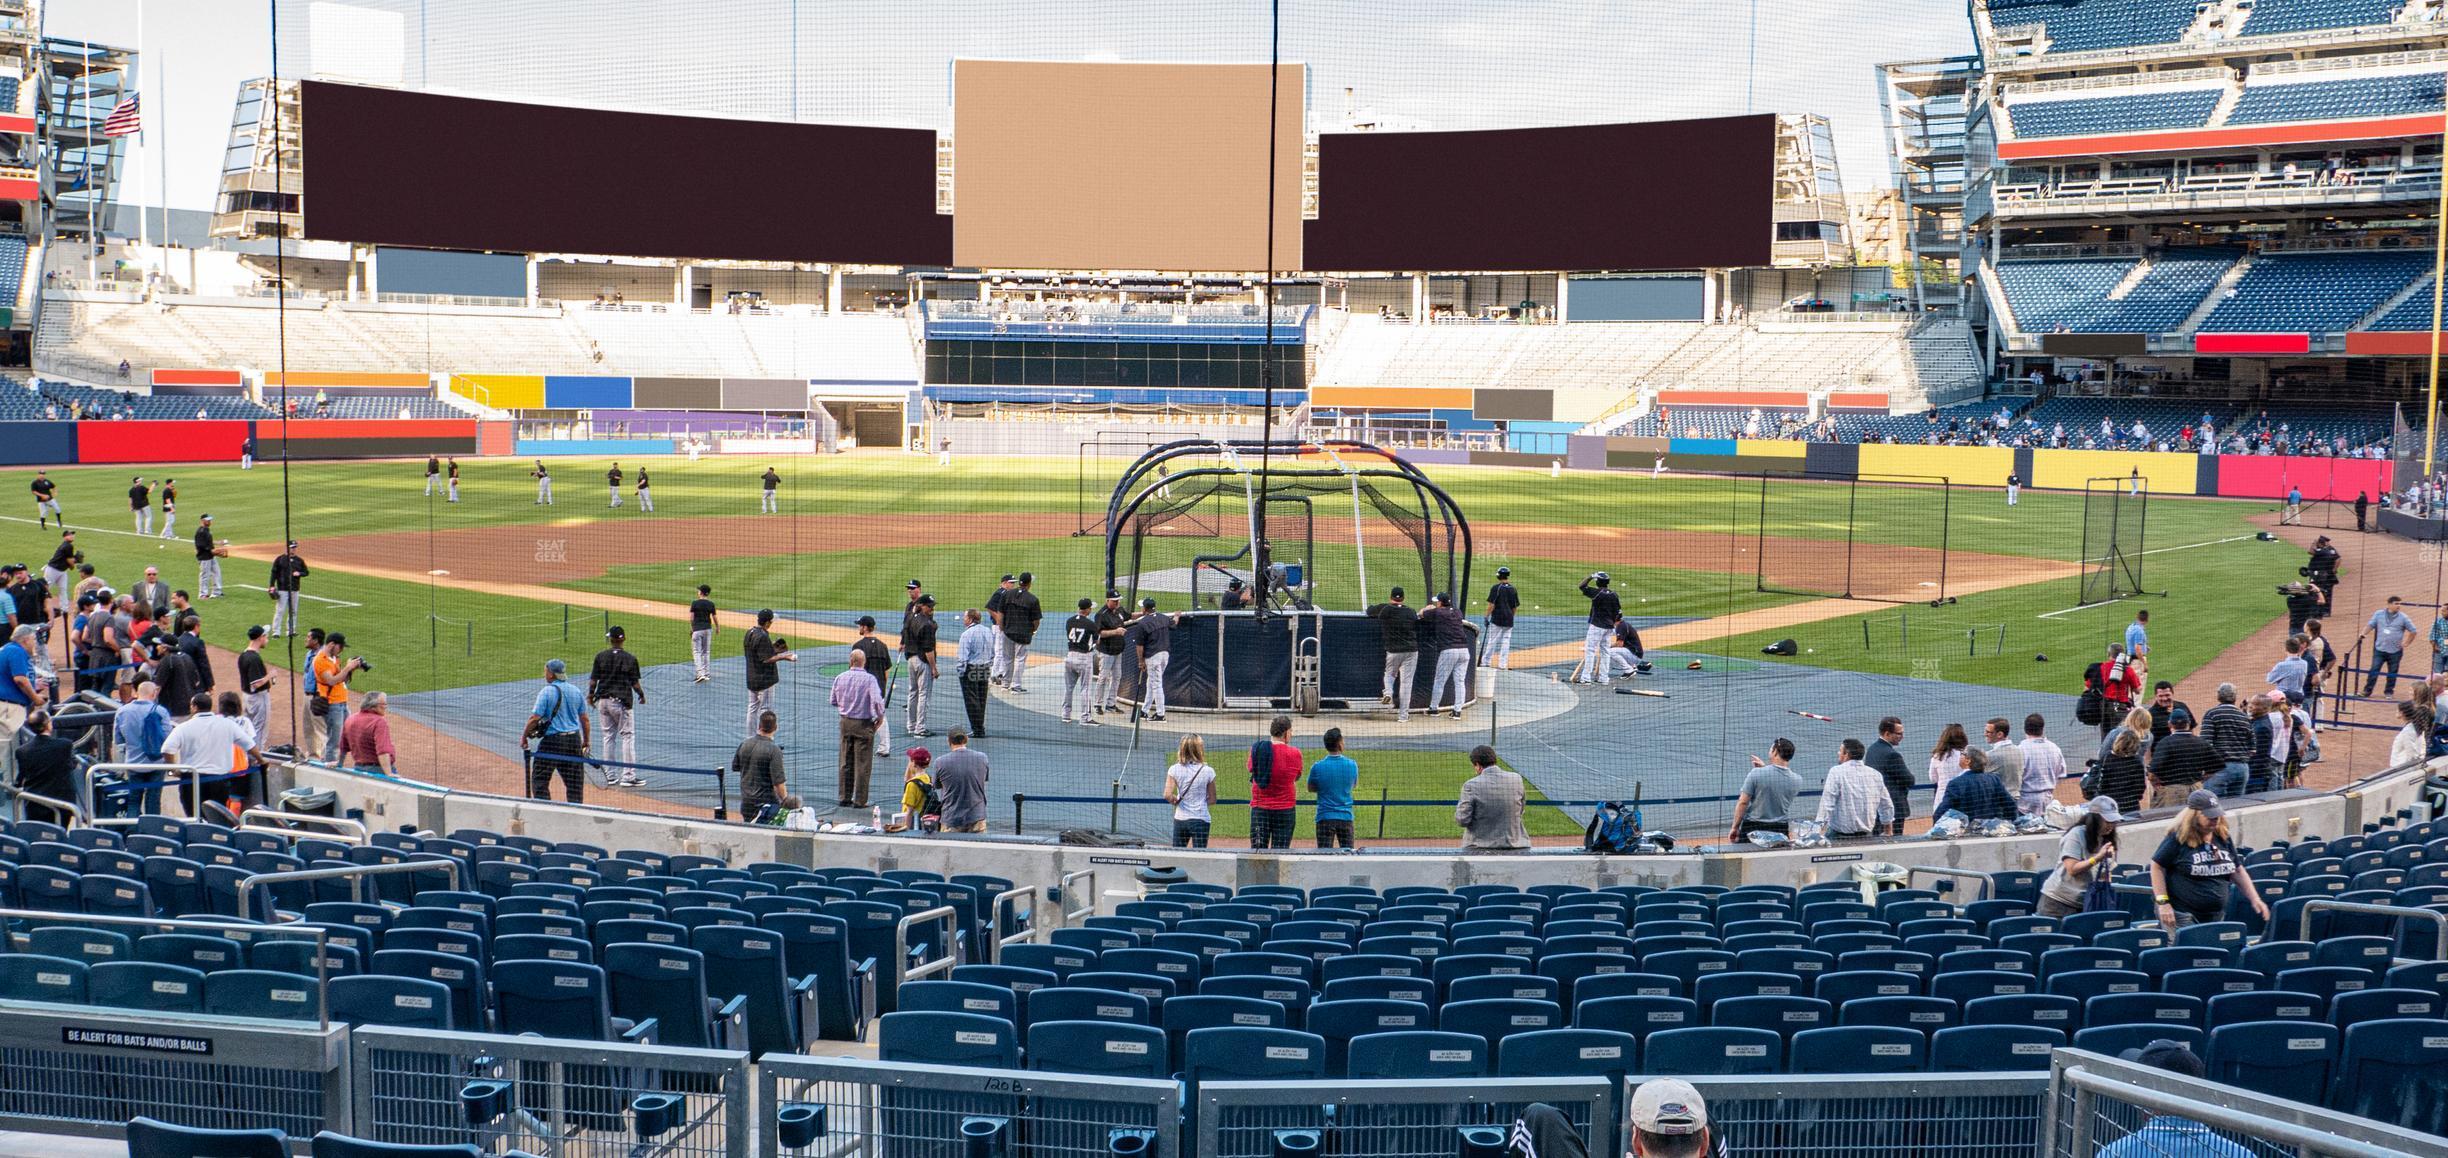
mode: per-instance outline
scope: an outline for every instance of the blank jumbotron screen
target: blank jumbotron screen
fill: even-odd
[[[954,252],[957,265],[986,268],[1254,271],[1267,269],[1268,66],[1263,64],[1121,64],[959,60],[954,66]],[[1274,268],[1302,268],[1300,181],[1303,65],[1281,65],[1276,92]]]

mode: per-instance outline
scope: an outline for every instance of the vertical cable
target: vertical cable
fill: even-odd
[[[277,414],[281,435],[280,463],[282,528],[281,553],[286,554],[295,536],[291,495],[289,421],[290,416],[286,334],[287,287],[284,267],[287,236],[282,119],[282,75],[279,63],[279,0],[269,0],[270,52],[270,78],[266,97],[274,121],[271,137],[275,176],[274,188],[276,341],[280,380]],[[292,710],[293,744],[305,758],[303,718],[305,703],[295,690],[307,686],[293,682],[298,669],[296,650],[299,608],[294,600],[284,639],[285,656],[293,678]],[[281,600],[277,590],[273,597],[276,607]]]
[[[1262,342],[1260,377],[1262,392],[1262,440],[1259,456],[1259,484],[1257,508],[1253,513],[1254,540],[1252,547],[1255,585],[1262,598],[1257,600],[1259,614],[1265,614],[1269,605],[1270,581],[1265,569],[1271,561],[1271,550],[1261,559],[1261,546],[1267,539],[1266,508],[1274,429],[1275,385],[1274,317],[1277,275],[1275,262],[1278,106],[1280,97],[1280,0],[1269,0],[1269,97],[1266,145],[1265,259]]]

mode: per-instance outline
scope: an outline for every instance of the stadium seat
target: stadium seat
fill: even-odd
[[[904,984],[898,996],[900,1010],[916,1012],[953,1012],[979,1014],[1000,1018],[1017,1026],[1021,1024],[1024,996],[1002,986],[966,980],[923,980]],[[1074,991],[1092,998],[1101,991]]]
[[[203,1012],[204,973],[174,965],[121,960],[92,963],[88,969],[88,995],[92,1004],[125,1009],[165,1012]]]
[[[1642,1071],[1649,1074],[1711,1076],[1777,1073],[1783,1068],[1784,1038],[1767,1029],[1710,1026],[1659,1031],[1642,1041]]]
[[[180,1126],[138,1116],[125,1124],[128,1158],[290,1158],[285,1137],[279,1130],[220,1130]]]
[[[1978,998],[1966,1003],[1963,1009],[1963,1023],[1972,1026],[1999,1025],[2024,1025],[2055,1029],[2070,1035],[2082,1025],[2082,1003],[2075,998],[2059,995],[2013,994]]]
[[[1704,1003],[1712,1026],[1769,1030],[1786,1039],[1803,1030],[1830,1027],[1836,1024],[1835,1008],[1828,1002],[1809,997],[1760,995],[1730,998],[1712,1003]]]
[[[2392,1019],[2346,1026],[2329,1104],[2332,1109],[2431,1134],[2448,1133],[2448,1034],[2442,1034],[2439,1021],[2427,1019]]]
[[[1152,1007],[1164,1001],[1180,992],[1171,978],[1143,974],[1093,970],[1074,974],[1064,982],[1065,987],[1096,988],[1137,995],[1147,1000]]]
[[[1447,1032],[1468,1034],[1486,1041],[1492,1054],[1498,1041],[1510,1033],[1562,1028],[1567,1022],[1561,1008],[1549,1001],[1513,999],[1488,999],[1450,1002],[1437,1011],[1437,1028]]]
[[[882,1015],[878,1020],[878,1060],[995,1068],[1017,1068],[1019,1060],[1017,1030],[1012,1021],[980,1014],[927,1011],[898,1011]]]
[[[2218,1026],[2209,1032],[2206,1059],[2208,1079],[2274,1097],[2320,1106],[2328,1096],[2343,1034],[2334,1026],[2301,1021],[2248,1021]]]
[[[1153,1025],[1150,1009],[1161,1005],[1138,995],[1095,988],[1058,987],[1031,992],[1025,1003],[1023,1022],[1026,1026],[1052,1021],[1105,1021],[1139,1025]]]
[[[1434,983],[1424,978],[1402,975],[1339,976],[1328,980],[1320,994],[1320,1000],[1371,999],[1388,999],[1433,1004],[1438,1000]],[[1469,982],[1509,982],[1512,978],[1465,978]]]
[[[2087,1027],[2075,1033],[2072,1043],[2075,1048],[2116,1056],[2130,1049],[2139,1049],[2157,1041],[2176,1041],[2198,1054],[2205,1048],[2205,1036],[2199,1028],[2183,1025],[2153,1025],[2145,1022]]]
[[[422,950],[385,949],[374,954],[369,969],[372,975],[409,978],[433,982],[444,986],[451,994],[450,1017],[454,1027],[484,1033],[492,1023],[486,992],[485,970],[471,957]]]
[[[2050,1052],[2069,1043],[2067,1034],[2060,1030],[2029,1025],[1967,1025],[1938,1030],[1932,1037],[1931,1072],[1998,1072],[2047,1069]]]
[[[609,982],[602,967],[549,961],[519,961],[504,963],[491,974],[500,1033],[508,1034],[533,1033],[548,1037],[598,1041],[618,1040],[649,1044],[659,1040],[660,1027],[648,1022],[632,1022],[614,1019],[609,1006]]]
[[[313,978],[255,969],[237,969],[205,974],[204,1010],[211,1015],[291,1020],[315,1020],[320,1012],[316,982]]]
[[[2378,984],[2374,975],[2369,969],[2347,966],[2315,966],[2287,970],[2278,974],[2275,984],[2277,989],[2313,994],[2332,1000],[2341,993],[2373,988]]]
[[[2152,980],[2145,974],[2131,969],[2083,969],[2050,977],[2043,987],[2047,993],[2068,996],[2082,1002],[2103,994],[2138,993],[2149,990]]]
[[[1168,1040],[1174,1070],[1178,1072],[1185,1064],[1184,1048],[1187,1036],[1192,1030],[1210,1028],[1285,1028],[1288,1014],[1278,1002],[1256,998],[1203,993],[1178,997],[1166,1001],[1161,1008],[1161,1018]]]
[[[1927,1066],[1928,1036],[1917,1029],[1867,1025],[1812,1028],[1793,1035],[1790,1045],[1789,1070],[1799,1074],[1841,1074],[1918,1072]]]
[[[1083,1021],[1033,1021],[1027,1029],[1028,1068],[1117,1077],[1160,1079],[1171,1074],[1168,1046],[1164,1031],[1148,1025],[1107,1020]]]
[[[1362,1034],[1428,1029],[1436,1023],[1428,1005],[1415,1002],[1360,999],[1315,1003],[1308,1008],[1305,1028],[1325,1042],[1326,1052],[1321,1060],[1327,1073],[1340,1076],[1346,1071],[1348,1042]]]
[[[453,1030],[451,991],[439,982],[401,977],[362,975],[332,979],[327,990],[331,1020],[352,1024],[440,1030]]]
[[[1698,1003],[1686,998],[1657,995],[1628,995],[1612,997],[1584,997],[1573,1010],[1573,1027],[1616,1031],[1644,1040],[1655,1032],[1698,1027],[1702,1024]]]
[[[1603,973],[1584,977],[1574,985],[1573,998],[1575,1006],[1586,1000],[1616,996],[1684,996],[1688,989],[1679,979],[1662,974],[1628,971]]]
[[[1962,1009],[1956,1002],[1938,997],[1860,997],[1838,1005],[1838,1025],[1908,1028],[1926,1035],[1962,1023]]]
[[[2341,992],[2334,996],[2329,1006],[2329,1020],[2342,1027],[2363,1022],[2396,1018],[2437,1018],[2441,1016],[2442,998],[2429,990],[2383,988]]]
[[[1624,1075],[1638,1072],[1639,1042],[1632,1034],[1600,1029],[1574,1028],[1511,1033],[1496,1042],[1498,1076],[1513,1077],[1606,1076],[1621,1082]]]
[[[1267,1081],[1312,1080],[1324,1077],[1325,1041],[1316,1035],[1288,1029],[1233,1026],[1191,1029],[1185,1037],[1183,1075],[1193,1089],[1204,1080]]]
[[[1275,1004],[1284,1011],[1285,1027],[1298,1030],[1302,1028],[1315,991],[1303,979],[1253,975],[1249,976],[1211,976],[1201,983],[1199,994],[1259,999]]]
[[[1478,1077],[1486,1075],[1491,1043],[1471,1033],[1420,1030],[1370,1033],[1353,1038],[1347,1045],[1347,1076],[1355,1080],[1386,1079],[1417,1080]]]
[[[778,914],[760,919],[760,925],[780,936],[784,942],[785,968],[790,978],[815,979],[810,989],[816,996],[817,1022],[814,1035],[817,1039],[844,1041],[865,1040],[865,1027],[873,1014],[874,962],[850,955],[846,926],[840,919],[821,914]]]
[[[1460,1003],[1485,999],[1527,1000],[1559,1005],[1560,985],[1553,979],[1533,974],[1505,974],[1459,978],[1452,982],[1445,997],[1446,1003]]]
[[[1939,974],[1931,978],[1930,995],[1964,1004],[1984,997],[2035,993],[2040,991],[2040,985],[2031,974],[1989,970]]]
[[[25,933],[25,952],[80,961],[90,966],[110,962],[125,962],[135,959],[130,936],[114,929],[85,927],[76,925],[57,925],[32,928]]]

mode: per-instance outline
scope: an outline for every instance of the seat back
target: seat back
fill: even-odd
[[[600,1041],[611,1038],[608,978],[603,967],[565,962],[528,960],[502,963],[492,974],[500,1031],[507,1034],[537,1033],[541,1036]]]
[[[328,991],[331,1019],[355,1025],[375,1025],[436,1030],[453,1030],[452,992],[441,983],[413,978],[369,974],[332,979]]]
[[[167,1012],[203,1012],[204,973],[176,965],[120,960],[92,964],[88,971],[88,994],[94,1004],[119,1008]]]
[[[602,955],[602,967],[609,986],[609,1005],[615,1016],[634,1022],[657,1021],[660,1044],[686,1048],[715,1048],[728,1045],[717,1038],[714,1022],[708,1013],[704,959],[696,950],[681,946],[623,943],[609,946]]]
[[[1798,1074],[1835,1074],[1917,1072],[1927,1067],[1928,1037],[1918,1029],[1872,1025],[1849,1025],[1802,1030],[1791,1038],[1788,1069]]]
[[[2392,1019],[2346,1026],[2329,1108],[2432,1134],[2448,1133],[2448,1036],[2439,1032],[2439,1022],[2426,1019]]]
[[[289,1153],[284,1135],[279,1130],[219,1130],[179,1126],[144,1117],[128,1120],[125,1128],[128,1158],[288,1158]]]
[[[205,975],[204,1002],[206,1012],[219,1016],[237,1016],[286,1020],[315,1020],[319,1013],[315,979],[258,969],[235,969]]]
[[[1731,1075],[1776,1073],[1784,1067],[1784,1038],[1767,1029],[1711,1026],[1660,1031],[1642,1041],[1643,1070],[1663,1074]]]
[[[1958,1025],[1932,1034],[1931,1072],[2005,1072],[2047,1069],[2050,1052],[2068,1044],[2069,1038],[2063,1030],[2032,1025]]]
[[[1349,1041],[1346,1072],[1351,1079],[1420,1079],[1481,1077],[1487,1073],[1490,1044],[1480,1037],[1468,1033],[1418,1030],[1364,1034]]]
[[[1184,1039],[1183,1077],[1194,1086],[1203,1080],[1247,1080],[1256,1081],[1317,1079],[1325,1076],[1326,1041],[1317,1035],[1288,1029],[1242,1026],[1191,1028]]]
[[[882,1015],[878,1023],[878,1060],[1015,1069],[1018,1063],[1017,1030],[1011,1021],[980,1014],[931,1011],[898,1011]]]
[[[1027,1031],[1029,1068],[1118,1077],[1161,1079],[1171,1074],[1168,1043],[1164,1031],[1148,1025],[1107,1020],[1051,1020],[1031,1023]]]

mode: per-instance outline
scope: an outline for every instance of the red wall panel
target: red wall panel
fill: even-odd
[[[1999,142],[1999,156],[2007,160],[2225,148],[2434,136],[2440,132],[2440,117],[2435,114],[2296,124],[2230,126],[2029,141],[2021,140]]]
[[[2300,354],[2309,352],[2309,333],[2196,333],[2194,341],[2196,352],[2206,354]]]
[[[245,421],[194,420],[89,421],[78,424],[78,461],[86,464],[236,461],[251,424]]]
[[[2427,356],[2431,350],[2432,334],[2429,329],[2409,331],[2365,331],[2351,332],[2346,335],[2346,352],[2353,355],[2404,356]]]
[[[239,371],[231,369],[167,368],[152,370],[151,381],[157,385],[219,385],[228,386],[241,385],[243,380]]]
[[[2291,488],[2300,488],[2306,499],[2351,502],[2360,492],[2375,499],[2390,486],[2393,463],[2381,460],[2288,456],[2219,455],[2217,494],[2226,497],[2283,498]]]

